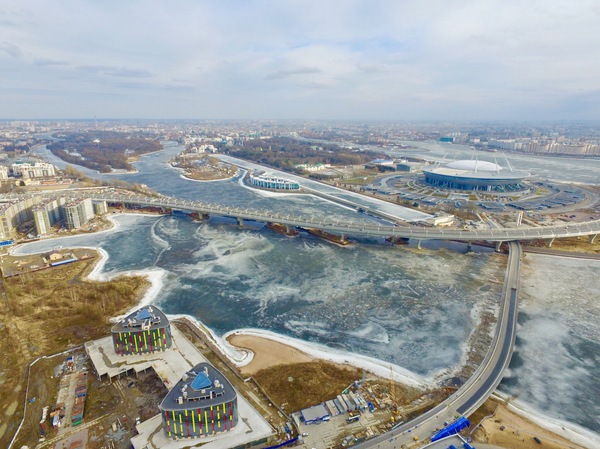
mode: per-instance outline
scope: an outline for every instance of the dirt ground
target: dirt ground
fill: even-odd
[[[275,400],[287,401],[291,410],[314,404],[334,393],[336,388],[345,388],[344,382],[360,378],[360,371],[344,366],[335,366],[317,359],[287,345],[257,336],[235,335],[227,339],[232,345],[254,351],[254,360],[243,369],[246,375],[252,374]],[[543,447],[554,449],[585,449],[584,447],[571,442],[543,428],[509,409],[506,405],[490,399],[471,417],[472,424],[476,425],[485,417],[494,413],[494,417],[487,417],[473,435],[475,442],[485,443],[506,449],[524,449],[540,447],[533,439],[535,435],[542,440]],[[296,397],[294,390],[310,391],[309,388],[315,388],[313,397],[307,399],[306,394]],[[329,365],[340,372],[330,375],[338,381],[334,382],[323,368]],[[403,386],[398,386],[398,393],[409,397],[415,393],[409,389],[402,391]],[[319,387],[311,386],[311,380],[314,376],[321,378]],[[348,373],[347,379],[338,373]],[[305,371],[307,378],[298,374]],[[326,390],[329,386],[333,387],[332,391]],[[331,381],[336,385],[328,385]],[[293,377],[292,382],[287,377]],[[504,430],[499,429],[504,425]]]
[[[313,357],[297,349],[287,345],[271,340],[248,335],[233,335],[228,338],[228,342],[234,346],[252,351],[254,355],[253,359],[250,364],[245,366],[240,369],[241,373],[246,376],[255,374],[256,372],[282,364],[286,364],[310,362],[315,360]]]
[[[83,280],[98,258],[94,252],[93,259],[0,280],[0,299],[3,303],[0,312],[0,410],[10,410],[17,404],[13,414],[8,415],[4,413],[0,416],[0,447],[7,447],[23,415],[23,406],[28,366],[36,358],[58,353],[109,333],[110,325],[107,318],[124,312],[138,302],[149,284],[146,279],[138,277],[126,277],[107,282],[92,282]],[[53,375],[53,367],[61,362],[61,356],[51,359],[41,358],[31,369],[30,391],[28,399],[37,398],[28,407],[26,421],[14,447],[37,441],[38,427],[42,406],[47,405],[52,406],[56,396],[57,380]]]
[[[552,244],[550,249],[555,250],[574,252],[597,254],[600,254],[600,237],[596,238],[593,243],[590,243],[587,235],[582,237],[577,237],[556,239]],[[525,247],[530,246],[541,248],[547,248],[548,241],[543,240],[539,241],[535,241],[525,242]]]
[[[586,449],[585,447],[574,443],[541,427],[524,417],[517,414],[512,411],[504,404],[489,400],[485,404],[495,408],[495,412],[494,416],[484,420],[482,424],[474,433],[474,440],[508,449],[528,449],[541,446],[535,442],[534,437],[538,437],[542,442],[542,447],[553,449]]]

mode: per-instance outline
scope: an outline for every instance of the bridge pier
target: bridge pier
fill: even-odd
[[[595,240],[598,235],[599,234],[593,234],[589,236],[589,243],[592,244],[593,244]]]
[[[244,223],[243,218],[239,217],[236,217],[236,220],[239,227],[243,227],[244,225]]]
[[[496,252],[500,252],[500,249],[503,242],[502,241],[498,241],[497,243],[496,241],[496,245],[495,250]]]
[[[548,243],[547,247],[550,248],[551,248],[553,243],[555,239],[556,238],[553,238],[549,240]]]
[[[419,249],[420,251],[421,247],[421,239],[418,239],[417,242],[417,249]]]
[[[472,250],[472,244],[469,240],[469,242],[467,242],[467,252],[471,252]]]
[[[409,243],[409,238],[404,237],[400,237],[393,235],[392,236],[386,237],[385,241],[390,243],[393,245],[405,245]]]
[[[198,211],[194,211],[191,215],[195,220],[200,221],[208,220],[210,217],[208,213],[203,213]]]

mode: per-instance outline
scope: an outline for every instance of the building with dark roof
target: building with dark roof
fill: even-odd
[[[159,406],[161,413],[164,433],[171,439],[195,438],[232,430],[238,422],[238,415],[237,394],[230,382],[221,373],[208,363],[201,363],[183,375],[181,379],[166,396]]]
[[[423,169],[425,180],[428,184],[438,187],[462,190],[471,190],[508,192],[522,190],[523,186],[521,184],[526,177],[530,176],[530,173],[518,170],[506,169],[495,163],[485,161],[471,160],[458,160],[439,167]]]
[[[172,344],[172,340],[170,324],[164,313],[154,306],[145,306],[135,311],[127,316],[120,322],[111,329],[115,352],[120,355],[143,354],[167,350]]]
[[[323,404],[318,404],[318,405],[305,409],[301,410],[301,419],[307,424],[319,424],[324,421],[328,421],[331,416]]]

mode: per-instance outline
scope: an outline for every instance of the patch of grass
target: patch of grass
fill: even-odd
[[[260,371],[253,376],[272,399],[279,404],[287,403],[286,410],[295,411],[318,404],[323,401],[333,399],[354,381],[361,378],[362,372],[356,368],[348,367],[343,368],[324,361],[315,361],[317,362],[300,363],[288,365],[282,365]]]
[[[0,280],[0,299],[3,303],[0,312],[0,408],[4,409],[15,400],[19,404],[14,415],[7,417],[8,430],[0,439],[0,447],[6,447],[21,419],[28,365],[37,357],[57,353],[91,340],[108,335],[110,330],[109,317],[121,314],[136,304],[148,285],[148,281],[141,277],[121,277],[109,282],[95,282],[82,280],[93,267],[95,259]],[[32,376],[32,382],[36,382],[35,369]],[[50,396],[49,390],[45,395]]]
[[[348,178],[343,180],[344,185],[345,184],[358,185],[366,185],[370,183],[375,179],[378,177],[375,175],[369,175],[367,176],[363,176]]]

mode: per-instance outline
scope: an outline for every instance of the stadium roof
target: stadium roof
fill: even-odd
[[[469,160],[459,160],[434,168],[423,169],[423,173],[461,179],[478,180],[518,180],[530,176],[530,173],[522,170],[508,170],[495,163],[485,161]]]
[[[475,171],[475,172],[482,171],[487,171],[491,172],[495,171],[499,171],[503,169],[500,165],[491,162],[474,160],[459,160],[446,164],[445,167],[453,169]]]

